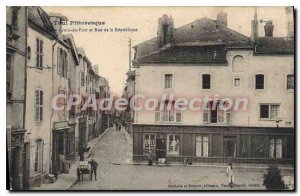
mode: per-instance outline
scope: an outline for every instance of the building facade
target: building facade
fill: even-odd
[[[27,23],[26,19],[27,15],[27,10],[25,7],[13,6],[8,6],[6,9],[6,122],[7,144],[7,153],[9,169],[10,188],[15,189],[26,189],[28,186],[27,182],[29,177],[28,173],[29,169],[28,160],[30,147],[25,142],[26,134],[24,118],[25,114],[26,84],[27,42],[26,38],[27,34]]]
[[[136,111],[133,126],[133,160],[138,162],[146,160],[150,150],[154,151],[157,158],[166,158],[172,162],[182,162],[186,159],[196,162],[277,163],[293,164],[294,159],[294,38],[273,37],[273,26],[271,20],[264,25],[265,37],[258,37],[258,27],[254,27],[254,37],[247,37],[227,27],[227,14],[219,14],[216,20],[205,18],[199,19],[187,25],[174,29],[173,24],[173,18],[165,15],[159,19],[158,36],[134,47],[136,51],[134,62],[136,66],[136,74],[135,95],[141,94],[147,97],[161,98],[164,93],[166,97],[158,105],[167,105],[171,107],[158,107],[152,111],[146,110]],[[222,103],[223,97],[234,101],[238,98],[244,98],[248,100],[246,109],[233,110],[220,108],[219,106],[228,104],[228,99]],[[194,100],[193,104],[203,104],[203,110],[184,110],[176,109],[175,102],[182,98]],[[212,99],[202,103],[198,98],[203,99],[206,95]],[[251,24],[258,24],[256,17]]]
[[[109,96],[108,89],[108,82],[92,69],[92,63],[86,56],[84,50],[77,48],[72,35],[63,35],[61,22],[69,20],[64,16],[56,13],[46,13],[41,7],[36,6],[32,7],[7,7],[7,41],[6,45],[7,57],[7,134],[7,154],[9,164],[10,188],[15,190],[22,189],[30,189],[43,183],[52,174],[58,178],[60,173],[68,172],[67,167],[63,167],[63,162],[75,160],[75,156],[80,156],[81,161],[87,146],[87,142],[105,131],[101,129],[102,116],[100,111],[86,110],[80,109],[88,96],[94,94],[101,94],[101,87],[105,92],[105,96]],[[67,109],[68,98],[73,94],[81,95],[83,99],[81,105],[75,106],[70,110]],[[64,95],[54,102],[56,95]],[[61,109],[56,110],[52,104]]]

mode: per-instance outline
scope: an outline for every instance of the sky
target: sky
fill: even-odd
[[[98,28],[125,28],[138,29],[134,32],[72,32],[77,47],[83,47],[87,56],[94,65],[98,65],[99,75],[108,79],[112,94],[118,96],[122,94],[126,79],[126,73],[129,69],[129,52],[128,39],[132,38],[132,46],[133,46],[157,36],[158,18],[165,14],[173,16],[174,22],[174,27],[177,28],[181,26],[192,22],[203,17],[207,17],[212,19],[216,19],[217,12],[222,9],[228,14],[228,27],[250,37],[251,29],[251,21],[254,15],[254,7],[72,7],[42,7],[47,13],[52,12],[59,13],[67,17],[69,21],[80,21],[84,22],[95,21],[105,22],[105,25],[98,26]],[[287,30],[286,17],[284,7],[258,7],[258,20],[272,20],[274,25],[274,36],[286,36]],[[97,26],[85,25],[64,25],[63,29],[93,28]],[[263,23],[259,25],[259,36],[264,36]],[[132,59],[135,51],[132,48]]]

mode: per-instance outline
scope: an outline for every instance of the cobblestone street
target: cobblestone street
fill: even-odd
[[[149,190],[175,190],[186,189],[190,190],[205,189],[232,189],[227,186],[228,182],[228,178],[225,172],[226,168],[219,166],[204,167],[198,166],[176,166],[174,165],[169,167],[157,166],[138,165],[126,164],[126,160],[131,153],[129,152],[127,147],[128,143],[124,129],[120,131],[115,131],[115,129],[110,129],[96,145],[90,158],[94,158],[99,164],[98,171],[98,180],[90,181],[86,175],[84,182],[78,182],[71,187],[72,190],[134,190],[138,189]],[[249,169],[237,168],[235,171],[235,181],[236,185],[235,189],[266,189],[262,184],[262,176],[265,170],[261,169]]]

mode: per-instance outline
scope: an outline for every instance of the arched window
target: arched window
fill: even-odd
[[[234,57],[232,61],[232,71],[235,72],[241,72],[245,70],[244,59],[242,56],[238,55]]]

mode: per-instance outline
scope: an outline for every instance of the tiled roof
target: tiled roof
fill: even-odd
[[[55,31],[53,27],[49,17],[47,13],[40,7],[36,6],[29,6],[28,9],[28,17],[29,21],[33,23],[40,28],[46,32],[54,36],[56,35]]]
[[[238,46],[247,46],[251,45],[250,38],[230,29],[214,20],[207,18],[201,18],[191,23],[178,28],[174,30],[173,35],[173,40],[172,44],[175,48],[171,47],[168,52],[166,51],[161,52],[161,54],[152,54],[162,50],[158,47],[157,38],[152,39],[142,43],[136,46],[137,52],[136,57],[140,63],[155,63],[159,62],[163,63],[172,62],[184,62],[188,63],[207,62],[207,63],[214,62],[224,62],[224,59],[216,59],[210,58],[214,54],[211,50],[209,55],[208,52],[204,52],[203,48],[196,49],[196,46],[201,47],[207,47],[210,45],[228,45],[237,47]],[[171,52],[176,52],[176,54],[171,54]],[[198,50],[202,51],[200,54]],[[177,57],[170,57],[175,55]]]
[[[137,61],[140,63],[181,63],[185,64],[204,63],[218,63],[222,64],[227,63],[226,59],[225,50],[225,45],[223,44],[224,45],[214,46],[206,46],[202,47],[194,46],[175,46],[165,50],[142,57]]]
[[[223,55],[214,58],[213,53],[215,49],[211,50],[209,48],[213,46],[216,47],[222,45],[227,49],[254,49],[256,44],[257,44],[256,51],[257,53],[268,54],[288,54],[293,53],[294,49],[293,41],[288,41],[283,38],[271,38],[267,37],[259,38],[256,43],[251,41],[249,37],[241,34],[214,20],[207,18],[201,18],[191,23],[178,28],[174,30],[173,35],[172,43],[159,49],[157,38],[153,38],[136,46],[136,54],[134,62],[143,63],[219,63],[226,62],[225,54],[221,52],[217,53]]]
[[[259,37],[257,40],[256,52],[254,53],[259,54],[294,54],[294,41],[293,39],[289,40],[285,38],[281,37]]]

